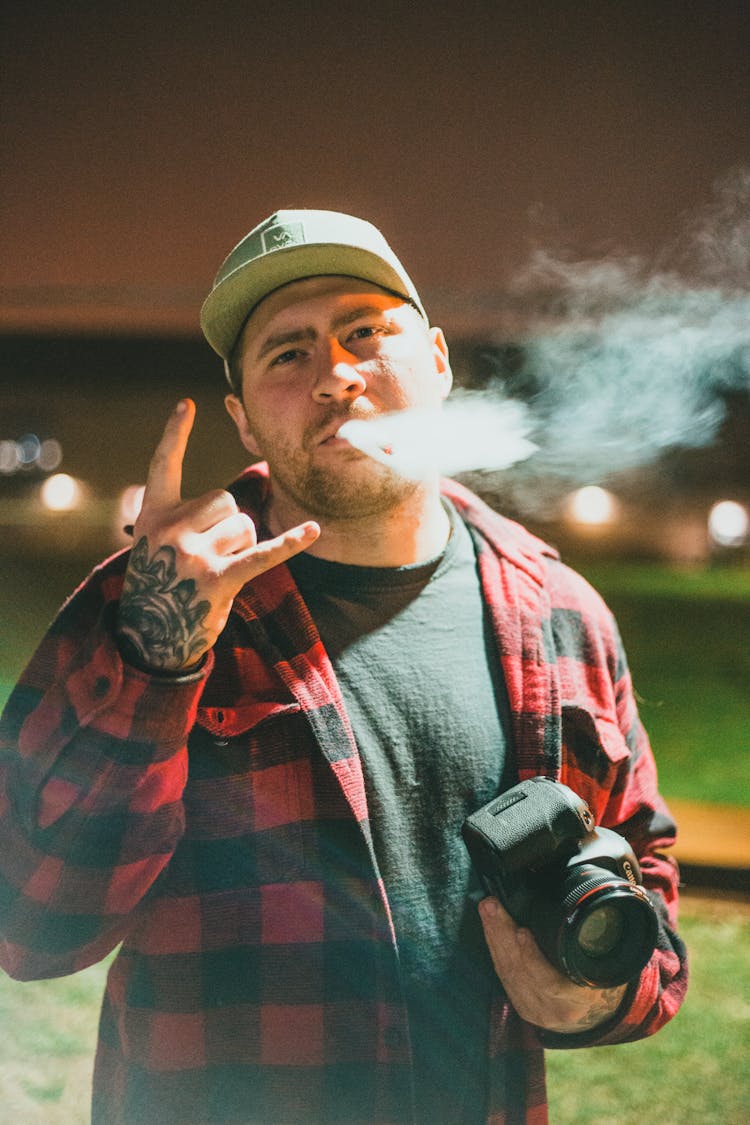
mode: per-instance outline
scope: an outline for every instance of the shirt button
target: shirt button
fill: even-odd
[[[110,677],[102,675],[97,678],[93,686],[93,693],[96,698],[101,698],[107,695],[111,686]]]
[[[384,1041],[387,1047],[395,1049],[403,1045],[404,1039],[403,1031],[400,1027],[394,1026],[389,1026],[384,1029]]]

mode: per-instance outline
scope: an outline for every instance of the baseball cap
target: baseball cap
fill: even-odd
[[[406,299],[428,320],[415,286],[380,231],[368,221],[343,213],[324,210],[278,210],[247,234],[227,256],[215,277],[212,288],[201,309],[200,319],[203,332],[212,348],[227,362],[245,322],[255,306],[273,291],[293,281],[320,275],[344,275],[371,282]]]

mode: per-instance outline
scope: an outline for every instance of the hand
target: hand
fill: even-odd
[[[213,645],[226,622],[234,598],[245,583],[310,546],[321,532],[317,524],[306,522],[269,541],[258,544],[255,527],[249,516],[239,511],[234,498],[226,491],[210,492],[197,499],[185,501],[181,499],[182,466],[195,415],[195,404],[183,399],[171,415],[151,461],[142,507],[134,528],[134,546],[128,564],[119,608],[118,635],[124,650],[137,664],[153,670],[182,671],[196,664]]]
[[[512,1005],[522,1018],[533,1025],[555,1032],[572,1033],[588,1030],[603,1022],[618,1009],[628,985],[602,989],[579,986],[557,970],[540,951],[530,931],[517,926],[496,898],[488,897],[478,905],[487,943],[496,972]]]

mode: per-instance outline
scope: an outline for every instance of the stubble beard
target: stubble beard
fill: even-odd
[[[420,484],[400,476],[390,469],[355,449],[337,451],[335,456],[329,457],[324,453],[316,458],[320,437],[338,419],[342,422],[355,417],[366,419],[369,415],[355,409],[342,414],[339,408],[307,426],[299,444],[264,438],[260,419],[255,420],[245,404],[246,416],[269,468],[274,495],[284,494],[296,507],[300,515],[331,520],[349,520],[385,514],[400,507],[419,491]]]
[[[399,476],[391,470],[360,453],[349,454],[341,452],[335,465],[316,464],[302,454],[289,454],[285,457],[268,456],[271,479],[277,488],[286,493],[302,512],[313,517],[342,520],[384,515],[399,508],[419,490],[419,484]]]

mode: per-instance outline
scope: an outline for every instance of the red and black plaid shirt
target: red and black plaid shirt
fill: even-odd
[[[0,730],[0,951],[5,971],[21,980],[67,974],[92,964],[123,943],[110,970],[103,1008],[94,1082],[93,1120],[100,1125],[316,1125],[403,1125],[411,1121],[410,1050],[391,916],[372,848],[361,765],[331,664],[286,566],[279,566],[246,586],[236,599],[229,622],[201,673],[177,680],[150,676],[122,662],[112,630],[127,557],[123,553],[101,566],[65,605],[8,701]],[[498,993],[492,1016],[487,1124],[547,1121],[542,1048],[619,1042],[652,1034],[677,1011],[686,987],[685,950],[674,934],[677,872],[662,850],[674,841],[674,826],[657,792],[653,757],[639,720],[616,627],[601,599],[548,548],[454,483],[445,482],[445,491],[471,528],[510,700],[513,749],[520,779],[543,773],[563,781],[587,799],[600,823],[628,835],[664,916],[659,946],[615,1019],[593,1032],[569,1037],[541,1032],[523,1023]],[[257,515],[268,485],[264,466],[255,466],[234,487],[243,508]]]

